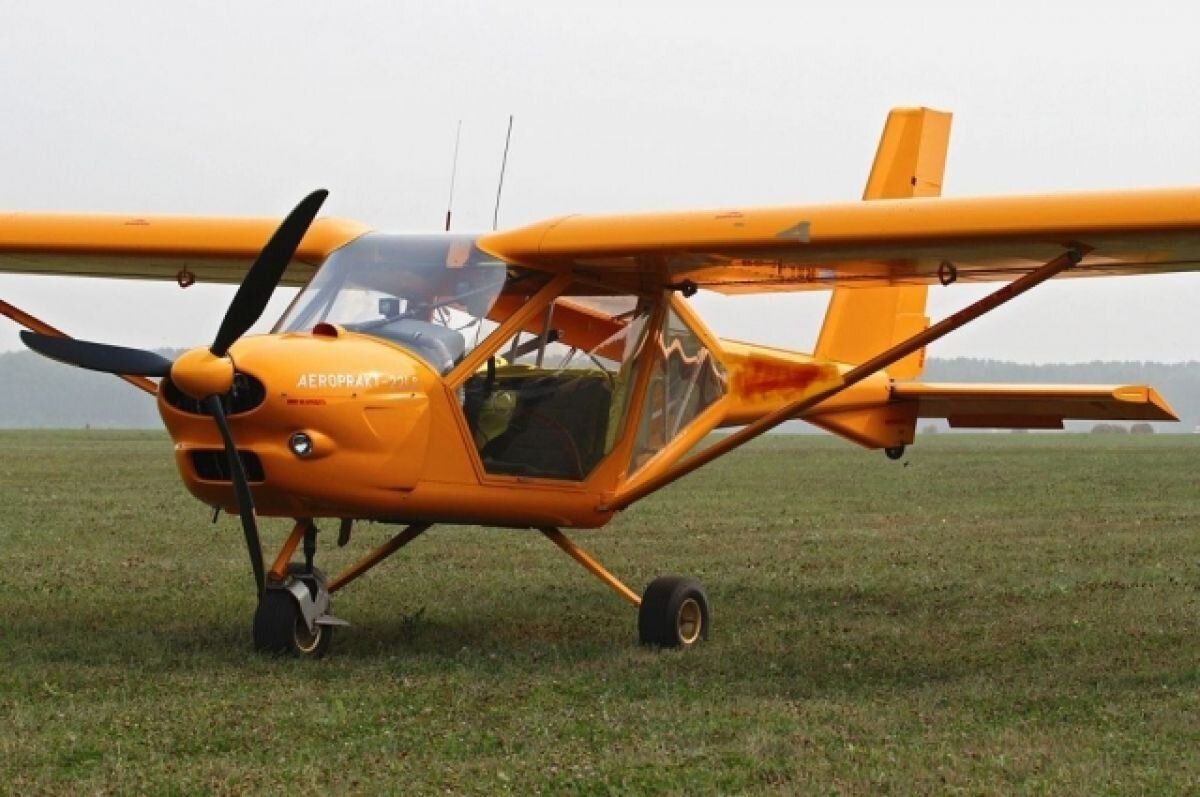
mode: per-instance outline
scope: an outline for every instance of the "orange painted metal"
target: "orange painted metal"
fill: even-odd
[[[874,288],[835,287],[814,351],[816,358],[846,363],[861,362],[927,327],[929,320],[925,313],[928,285],[900,285]],[[949,139],[951,115],[924,108],[893,109],[889,114],[863,196],[864,200],[938,197],[941,192]],[[920,350],[889,367],[887,374],[896,379],[911,379],[920,376],[924,366],[924,351]]]
[[[9,272],[176,281],[184,271],[200,282],[240,283],[250,265],[279,223],[279,219],[259,218],[23,213],[0,213],[0,272]],[[330,253],[370,230],[363,223],[323,217],[310,227],[284,277],[283,285],[303,285]]]
[[[1075,243],[1067,251],[1060,254],[1034,271],[1028,273],[923,331],[872,358],[857,365],[845,374],[844,381],[849,386],[881,370],[904,357],[987,313],[1045,281],[1079,264],[1091,247]]]
[[[1200,187],[1130,191],[965,198],[942,198],[916,202],[906,199],[755,209],[736,213],[711,211],[613,216],[577,216],[483,236],[478,245],[496,256],[511,256],[526,262],[552,262],[557,258],[616,257],[683,252],[721,254],[723,250],[752,249],[818,253],[810,259],[820,260],[822,255],[885,247],[900,259],[908,255],[906,245],[960,242],[1027,244],[1031,252],[1064,245],[1054,241],[1063,234],[1075,237],[1181,232],[1194,233],[1200,225]],[[810,224],[806,234],[782,235],[803,220]],[[1176,244],[1193,252],[1197,243],[1182,239]],[[1154,264],[1160,253],[1141,253],[1147,263]],[[1034,238],[1047,242],[1041,248],[1034,246]],[[1027,257],[1021,266],[1031,271]],[[853,274],[846,265],[841,273]]]
[[[799,416],[816,406],[823,400],[880,372],[886,367],[954,330],[981,316],[1079,262],[1085,249],[1076,248],[1061,254],[1037,270],[1018,279],[920,333],[846,372],[837,382],[822,389],[809,388],[808,394],[762,417],[684,461],[667,469],[632,488],[620,492],[612,504],[606,505],[605,509],[620,510],[783,423]]]
[[[973,198],[884,199],[867,202],[739,210],[612,216],[574,216],[481,237],[477,245],[495,256],[551,270],[586,270],[619,289],[644,282],[651,261],[675,280],[689,279],[705,288],[730,293],[819,290],[846,284],[860,287],[933,284],[945,279],[950,263],[959,282],[1001,282],[1034,271],[1075,241],[1089,246],[1089,253],[1070,274],[1074,276],[1112,276],[1200,270],[1200,188]]]
[[[0,299],[0,314],[33,331],[41,334],[58,337],[69,338],[65,333],[18,308]],[[147,378],[135,375],[116,375],[120,378],[137,388],[151,395],[158,394],[158,384]]]
[[[1176,421],[1177,417],[1165,400],[1152,387],[1141,385],[1113,386],[1057,385],[928,384],[899,383],[892,388],[894,406],[908,407],[921,418],[945,418],[955,428],[1062,428],[1064,419],[1103,420]]]
[[[559,529],[550,527],[538,528],[544,535],[596,577],[612,589],[619,595],[635,607],[641,607],[641,598],[582,549],[565,536]]]
[[[186,352],[177,358],[171,368],[171,380],[181,391],[195,399],[200,400],[215,395],[224,395],[234,383],[234,363],[227,357],[219,357],[213,354],[206,348],[197,348]]]
[[[465,357],[446,377],[446,384],[451,388],[457,388],[479,369],[496,350],[496,346],[511,338],[516,332],[530,328],[532,320],[538,317],[545,307],[565,290],[570,281],[570,275],[559,275],[530,297],[503,296],[492,314],[501,322],[483,343]]]
[[[255,452],[264,477],[253,486],[257,510],[264,515],[300,517],[353,517],[403,523],[436,521],[520,527],[599,527],[610,521],[614,511],[785,420],[800,416],[843,429],[864,444],[897,443],[905,438],[881,436],[854,412],[889,403],[892,393],[882,367],[993,306],[1048,276],[1045,270],[1002,290],[966,315],[959,314],[909,341],[898,356],[896,348],[856,369],[793,352],[715,340],[677,295],[670,300],[721,364],[727,379],[727,394],[703,411],[650,459],[630,469],[632,447],[651,372],[644,364],[631,388],[631,411],[610,453],[584,481],[487,474],[463,415],[458,387],[507,336],[539,313],[570,280],[559,277],[509,319],[446,378],[440,378],[425,363],[397,344],[342,330],[335,336],[298,333],[243,338],[230,351],[240,370],[261,380],[267,394],[261,405],[229,417],[239,447]],[[187,489],[207,504],[233,508],[234,497],[230,483],[205,479],[195,465],[198,452],[219,452],[222,445],[210,418],[172,405],[160,396],[159,408],[176,445],[177,462]],[[749,423],[748,427],[688,460],[680,462],[714,427]],[[291,434],[303,430],[314,441],[311,454],[300,458],[287,446]],[[663,308],[650,323],[660,329]],[[903,415],[907,410],[896,408],[887,417]]]
[[[272,581],[282,581],[286,574],[288,565],[296,549],[302,540],[306,531],[311,523],[311,520],[297,520],[294,526],[275,559],[268,573],[268,579]]]
[[[412,524],[383,544],[371,551],[368,555],[349,567],[329,582],[327,588],[330,594],[334,593],[350,583],[390,556],[430,528],[432,524],[426,523]]]
[[[910,443],[914,414],[940,407],[953,417],[1007,421],[1022,415],[1012,401],[1026,402],[1033,423],[1043,423],[1062,407],[1045,395],[1012,397],[947,392],[945,386],[899,387],[888,376],[912,371],[892,368],[930,342],[1067,268],[1071,259],[1061,251],[1076,240],[1085,257],[1071,272],[1118,273],[1194,268],[1200,261],[1200,189],[1050,197],[878,200],[843,205],[611,217],[570,217],[484,237],[478,245],[512,263],[544,271],[502,295],[488,316],[498,327],[445,376],[398,343],[338,328],[243,337],[228,352],[238,371],[262,383],[261,402],[233,407],[228,420],[238,447],[255,461],[253,495],[259,515],[298,518],[356,518],[409,526],[333,581],[338,590],[437,522],[537,528],[635,606],[638,598],[558,530],[604,526],[616,511],[785,421],[800,417],[870,446]],[[586,348],[608,341],[624,322],[571,298],[595,295],[636,297],[651,306],[646,342],[621,385],[629,411],[601,420],[619,425],[597,465],[582,480],[488,473],[463,409],[468,380],[517,332],[540,332],[551,304],[565,343]],[[0,270],[174,279],[179,268],[192,263],[200,279],[238,280],[274,226],[273,220],[136,218],[0,214]],[[846,284],[903,285],[882,308],[873,350],[831,346],[814,355],[715,338],[677,291],[686,277],[729,292],[791,290]],[[725,391],[668,439],[635,454],[669,307],[689,326],[717,363]],[[204,463],[225,455],[212,419],[168,390],[157,399],[186,489],[206,504],[234,509],[233,487]],[[867,194],[899,196],[906,173],[918,180],[911,194],[932,193],[942,177],[934,162],[945,155],[939,118],[924,112],[921,130],[884,134],[890,167],[872,175]],[[923,331],[923,291],[907,285],[931,283],[948,255],[962,280],[1020,278],[967,310]],[[352,223],[321,219],[305,239],[288,278],[301,282],[326,256],[367,229]],[[193,395],[227,386],[227,371],[180,365],[178,387]],[[1110,412],[1152,414],[1163,409],[1150,393],[1139,401],[1124,392],[1105,398]],[[719,426],[744,427],[698,454],[688,454]],[[295,528],[271,571],[285,567],[299,542]],[[311,451],[298,456],[287,442],[298,431],[312,439]],[[42,332],[52,328],[17,312],[9,316]],[[848,329],[857,315],[847,310],[838,323]]]
[[[941,195],[952,118],[952,114],[923,107],[893,109],[889,112],[863,195],[864,200],[911,197],[935,197]]]
[[[239,370],[258,379],[264,387],[263,403],[246,411],[230,413],[229,422],[239,449],[254,452],[263,476],[252,484],[257,513],[264,516],[361,518],[400,523],[419,523],[430,517],[445,522],[526,527],[598,527],[610,520],[611,512],[599,508],[613,496],[628,463],[630,439],[636,427],[636,414],[630,414],[619,443],[584,482],[486,474],[481,471],[477,449],[463,418],[458,391],[436,375],[424,362],[397,344],[340,329],[336,337],[303,332],[242,338],[229,351]],[[229,481],[206,479],[196,456],[221,451],[221,441],[209,417],[160,397],[159,410],[175,443],[177,464],[187,490],[206,503],[232,509],[235,497]],[[301,430],[313,440],[311,454],[298,457],[288,445],[289,437]],[[715,425],[721,418],[719,404],[688,429],[686,439]],[[561,281],[537,301],[547,302],[566,285]],[[634,387],[634,401],[646,382],[644,376]],[[489,337],[480,350],[502,343]]]

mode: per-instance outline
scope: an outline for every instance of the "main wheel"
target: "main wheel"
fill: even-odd
[[[314,632],[309,631],[299,607],[291,594],[284,589],[267,589],[261,598],[254,616],[253,633],[255,648],[260,651],[280,655],[288,655],[318,658],[326,654],[331,641],[332,627],[317,625]],[[289,575],[299,575],[303,573],[302,566],[290,565]],[[311,591],[314,584],[308,584]]]
[[[710,621],[708,602],[704,590],[697,581],[680,576],[661,576],[650,583],[643,595],[638,622],[640,643],[671,648],[690,647],[708,636]]]

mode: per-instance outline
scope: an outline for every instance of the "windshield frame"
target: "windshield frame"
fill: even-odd
[[[333,323],[349,331],[370,336],[414,352],[443,375],[488,335],[483,330],[497,301],[508,286],[527,277],[524,273],[517,273],[506,264],[475,247],[476,236],[459,234],[410,234],[368,233],[331,254],[296,296],[272,329],[273,334],[308,331],[320,323]],[[464,334],[474,328],[476,335]]]

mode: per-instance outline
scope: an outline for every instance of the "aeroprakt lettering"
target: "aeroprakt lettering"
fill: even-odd
[[[418,378],[414,375],[383,374],[372,372],[355,374],[349,373],[306,373],[299,376],[296,386],[298,388],[319,389],[323,388],[332,389],[369,389],[382,386],[389,387],[402,387],[414,385]]]

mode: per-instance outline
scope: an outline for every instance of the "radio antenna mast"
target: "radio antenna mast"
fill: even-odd
[[[511,137],[513,121],[513,116],[509,115],[508,126],[500,173],[493,219],[493,231],[497,230],[498,222],[498,217],[507,159]]]
[[[449,232],[451,227],[452,209],[456,175],[457,163],[461,133],[462,120],[460,119],[457,125],[450,180],[450,184],[448,204],[445,219],[445,231]]]

